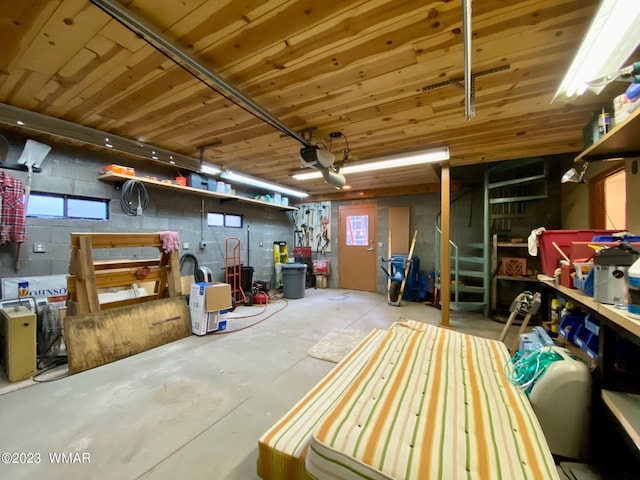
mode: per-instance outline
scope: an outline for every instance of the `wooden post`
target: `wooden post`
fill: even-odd
[[[443,163],[441,171],[441,228],[442,232],[441,239],[441,277],[440,281],[441,289],[440,297],[441,309],[441,326],[445,327],[449,327],[450,310],[450,214],[450,167],[448,163]]]

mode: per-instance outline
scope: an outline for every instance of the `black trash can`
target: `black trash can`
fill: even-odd
[[[291,299],[296,299],[303,298],[305,294],[306,271],[307,267],[305,264],[300,264],[295,263],[291,264],[282,264],[283,290],[284,298]]]

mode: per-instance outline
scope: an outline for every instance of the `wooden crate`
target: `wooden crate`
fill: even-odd
[[[513,276],[526,276],[527,266],[526,267],[527,262],[526,258],[516,257],[502,257],[499,272],[500,275]]]

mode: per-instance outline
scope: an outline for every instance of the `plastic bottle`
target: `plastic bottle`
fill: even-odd
[[[627,283],[628,289],[628,301],[627,308],[629,315],[637,319],[640,319],[640,259],[638,259],[629,267]]]
[[[550,318],[551,323],[550,330],[553,334],[558,332],[558,327],[560,319],[560,314],[563,307],[562,302],[558,299],[554,299],[551,301]]]

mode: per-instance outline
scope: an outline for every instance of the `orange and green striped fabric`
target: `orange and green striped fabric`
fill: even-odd
[[[307,475],[313,479],[484,479],[488,480],[557,479],[558,475],[543,433],[526,396],[507,381],[502,372],[509,355],[503,343],[412,321],[405,321],[390,328],[369,361],[317,426],[310,440],[306,461]]]
[[[280,480],[309,479],[305,470],[305,460],[308,448],[308,441],[312,432],[325,415],[329,412],[367,363],[386,332],[375,328],[359,345],[355,348],[300,401],[259,439],[258,449],[257,472],[263,480]]]

